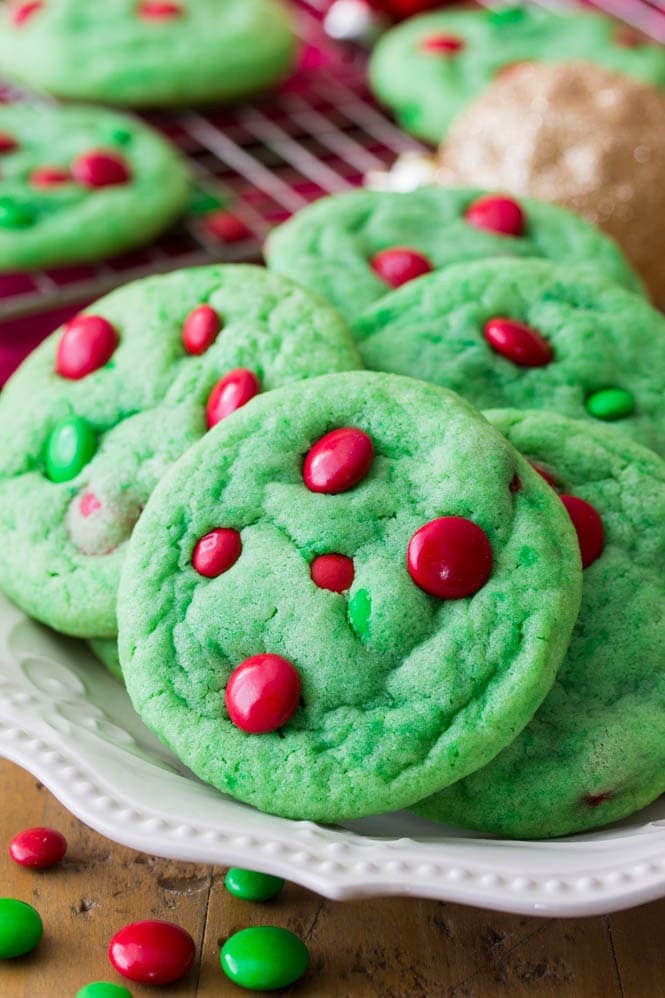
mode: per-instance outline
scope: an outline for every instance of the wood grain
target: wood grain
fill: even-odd
[[[0,855],[0,895],[20,898],[36,905],[45,923],[45,938],[32,956],[0,964],[1,998],[73,998],[81,985],[92,980],[120,980],[107,962],[106,951],[111,935],[129,921],[152,917],[174,920],[193,934],[200,959],[186,979],[171,987],[157,990],[131,985],[135,998],[164,994],[172,998],[215,998],[247,994],[226,980],[219,967],[219,946],[232,932],[252,924],[275,924],[290,928],[307,941],[313,959],[306,979],[286,993],[303,998],[476,998],[540,996],[563,998],[658,998],[665,995],[665,900],[609,917],[578,920],[546,920],[488,912],[439,902],[391,898],[342,903],[327,901],[290,883],[276,901],[256,906],[231,897],[224,887],[222,869],[160,860],[112,844],[71,817],[33,777],[9,763],[0,760],[0,843],[7,843],[16,830],[43,823],[60,829],[69,839],[69,852],[62,867],[36,874],[12,864],[2,845]]]

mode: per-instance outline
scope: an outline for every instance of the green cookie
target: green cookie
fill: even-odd
[[[615,242],[569,211],[526,198],[514,202],[523,215],[523,232],[517,237],[473,226],[465,219],[468,211],[479,199],[492,196],[477,189],[448,189],[433,186],[406,193],[361,190],[321,199],[303,210],[270,234],[265,248],[270,268],[323,295],[350,322],[370,305],[393,289],[371,266],[378,253],[404,246],[421,254],[436,272],[455,264],[500,256],[539,258],[574,263],[578,269],[604,276],[638,293],[643,287]]]
[[[360,317],[352,328],[367,367],[421,378],[459,392],[479,407],[545,408],[576,418],[612,420],[615,426],[658,452],[665,452],[665,318],[643,299],[607,282],[579,275],[579,268],[561,267],[546,262],[497,259],[454,267],[422,278],[384,297]]]
[[[92,107],[21,103],[0,105],[0,271],[25,270],[99,259],[147,243],[171,224],[185,208],[189,197],[188,166],[175,149],[154,131],[133,117]]]
[[[491,421],[515,446],[553,475],[558,489],[586,500],[601,516],[604,528],[603,553],[584,570],[582,606],[569,650],[554,687],[532,721],[511,746],[483,770],[417,806],[418,813],[437,820],[515,837],[540,838],[579,832],[623,818],[665,793],[665,614],[665,464],[657,456],[610,430],[543,412],[506,410],[487,413]]]
[[[333,821],[399,808],[422,797],[425,787],[443,787],[491,759],[528,721],[547,690],[564,655],[578,608],[580,578],[578,544],[562,505],[526,463],[477,412],[452,393],[409,379],[359,372],[320,378],[264,395],[209,434],[180,460],[153,494],[134,533],[122,578],[118,606],[120,657],[129,694],[143,719],[201,779],[260,809],[294,818]],[[219,529],[231,547],[212,565],[200,556]],[[517,470],[525,488],[511,492]]]
[[[0,541],[6,554],[0,560],[0,587],[29,614],[61,631],[83,637],[112,637],[116,632],[116,592],[128,537],[158,479],[178,456],[205,432],[209,423],[248,401],[252,394],[310,376],[359,367],[358,355],[345,327],[331,309],[288,281],[257,267],[234,265],[185,270],[143,280],[115,291],[47,340],[21,367],[0,395]],[[188,353],[182,338],[197,333],[201,354]],[[200,334],[207,329],[212,334],[206,350]]]
[[[106,667],[111,674],[120,681],[123,682],[123,676],[119,658],[117,641],[116,637],[106,639],[91,639],[88,644],[95,655]]]
[[[433,143],[443,139],[453,118],[506,67],[521,61],[557,63],[579,60],[594,63],[658,87],[665,87],[665,53],[662,47],[636,35],[610,18],[578,9],[551,11],[533,4],[493,10],[473,8],[437,12],[410,19],[387,33],[375,47],[370,64],[370,80],[376,94],[392,111],[405,129]]]
[[[8,78],[58,96],[130,106],[154,106],[232,100],[266,88],[281,80],[293,66],[297,47],[289,15],[279,0],[117,0],[105,3],[86,0],[42,0],[38,3],[17,1],[6,5],[0,20],[0,69]]]

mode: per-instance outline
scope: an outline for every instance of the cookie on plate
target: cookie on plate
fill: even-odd
[[[425,277],[387,295],[359,317],[352,327],[366,367],[421,378],[457,391],[479,407],[543,408],[576,418],[607,421],[658,452],[665,452],[665,318],[642,298],[608,282],[580,275],[580,269],[532,260],[496,259],[457,266]]]
[[[0,398],[0,537],[5,554],[0,561],[0,586],[24,611],[59,630],[81,637],[112,637],[116,632],[116,593],[126,542],[155,484],[174,460],[211,427],[263,391],[311,376],[358,367],[360,362],[349,333],[332,309],[285,279],[254,266],[215,265],[137,281],[108,295],[46,340],[8,382]]]
[[[433,819],[515,837],[542,838],[587,830],[627,816],[665,793],[665,614],[665,462],[610,429],[575,421],[547,412],[489,411],[488,418],[522,453],[542,468],[567,504],[581,534],[582,552],[586,551],[581,610],[567,655],[553,688],[530,724],[489,766],[417,806],[418,813]]]
[[[297,49],[290,16],[279,0],[118,0],[93,4],[87,0],[9,0],[0,17],[0,72],[11,80],[58,96],[140,107],[232,100],[265,89],[282,79],[292,67]]]
[[[331,821],[390,810],[418,799],[426,786],[445,786],[494,756],[529,719],[550,685],[566,649],[578,607],[581,559],[570,521],[556,496],[479,413],[454,394],[411,379],[359,372],[320,378],[265,394],[205,437],[182,458],[151,496],[130,543],[118,600],[120,658],[129,694],[142,718],[198,776],[236,798],[281,816]]]
[[[574,262],[579,269],[604,276],[634,291],[641,291],[641,283],[613,241],[570,212],[526,198],[517,200],[475,189],[450,189],[430,187],[404,193],[364,190],[327,197],[302,210],[270,234],[265,249],[270,268],[325,296],[348,321],[356,317],[368,306],[394,288],[434,270],[439,271],[457,263],[500,256],[545,258],[550,260]]]
[[[498,77],[454,122],[441,149],[439,176],[441,183],[490,185],[519,197],[527,195],[563,205],[586,218],[614,238],[645,281],[655,303],[665,308],[665,145],[665,92],[589,63],[546,65],[529,63]]]
[[[20,102],[0,105],[0,271],[25,270],[96,260],[145,244],[170,225],[185,208],[189,197],[188,168],[183,158],[159,134],[133,117],[88,106],[56,106],[48,104]]]
[[[574,8],[552,11],[533,3],[522,6],[493,9],[460,9],[440,11],[411,19],[391,30],[376,44],[370,64],[370,77],[375,93],[392,111],[405,129],[436,144],[444,137],[452,119],[506,67],[521,61],[557,63],[579,60],[595,63],[611,70],[665,88],[665,52],[663,48],[603,15]]]

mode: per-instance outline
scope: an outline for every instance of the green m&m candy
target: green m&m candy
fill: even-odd
[[[309,963],[309,953],[303,942],[294,934],[283,928],[268,926],[245,929],[232,935],[221,948],[220,961],[223,970],[234,983],[249,990],[274,990],[287,987],[299,979],[305,972]]]
[[[355,631],[361,638],[367,636],[369,632],[369,628],[371,612],[371,598],[369,592],[364,589],[359,589],[350,600],[348,610],[351,623]]]
[[[120,985],[113,983],[100,981],[87,984],[77,992],[75,998],[132,998],[132,993],[126,988]]]
[[[30,905],[22,901],[9,898],[0,898],[0,959],[7,959],[17,957],[28,953],[35,948],[41,939],[43,932],[43,924],[38,912]]]
[[[45,460],[47,477],[52,481],[58,483],[68,481],[76,477],[82,469],[93,457],[97,448],[97,438],[94,430],[86,420],[80,417],[69,417],[58,422],[51,432],[47,441]]]
[[[586,399],[586,410],[592,417],[606,421],[614,421],[631,415],[635,407],[634,398],[629,391],[619,388],[604,388],[593,393]]]
[[[241,868],[230,868],[225,879],[225,886],[232,895],[244,900],[256,902],[266,901],[276,896],[284,886],[284,880],[275,876]]]

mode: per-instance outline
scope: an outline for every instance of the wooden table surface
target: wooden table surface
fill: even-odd
[[[605,918],[548,920],[488,912],[445,903],[394,898],[341,903],[328,901],[290,883],[276,900],[262,905],[239,901],[225,891],[223,869],[161,860],[112,844],[71,817],[34,777],[0,759],[0,842],[7,843],[18,830],[39,824],[58,828],[66,835],[70,847],[63,865],[50,871],[32,872],[16,866],[0,848],[0,894],[33,903],[43,918],[46,933],[38,948],[28,957],[0,963],[1,998],[73,998],[81,985],[97,979],[121,981],[107,962],[106,949],[113,934],[126,923],[147,917],[177,921],[194,936],[200,958],[185,980],[162,990],[130,985],[135,997],[164,994],[172,998],[207,998],[248,994],[227,981],[218,965],[219,946],[230,933],[252,924],[275,924],[290,928],[305,940],[311,952],[311,968],[300,984],[282,993],[305,998],[412,998],[455,995],[464,998],[564,996],[646,998],[665,996],[665,900]]]

